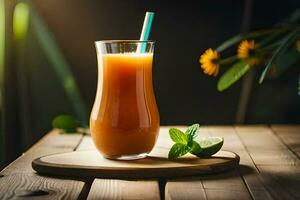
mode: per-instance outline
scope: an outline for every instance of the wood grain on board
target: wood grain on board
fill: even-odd
[[[67,175],[71,177],[112,178],[152,178],[175,177],[179,177],[203,174],[219,173],[233,169],[238,166],[239,158],[235,153],[227,151],[220,151],[210,158],[199,159],[192,155],[188,155],[173,161],[167,160],[168,149],[160,147],[158,147],[152,151],[148,157],[140,160],[123,161],[119,161],[107,159],[100,155],[98,151],[94,150],[86,151],[76,151],[67,153],[51,155],[36,159],[33,162],[33,168],[39,173],[47,175]]]

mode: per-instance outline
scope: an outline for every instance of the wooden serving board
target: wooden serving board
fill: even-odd
[[[156,147],[150,154],[148,157],[143,159],[130,161],[119,161],[106,159],[99,154],[96,150],[82,151],[78,151],[67,153],[56,154],[42,157],[36,159],[32,162],[32,166],[38,173],[48,175],[55,175],[76,177],[111,178],[148,178],[171,177],[178,177],[201,174],[208,174],[217,173],[235,168],[238,164],[240,159],[238,155],[229,151],[221,151],[210,158],[202,158],[200,159],[192,155],[188,155],[173,161],[167,160],[168,148]]]

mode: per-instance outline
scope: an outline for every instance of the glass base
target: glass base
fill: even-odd
[[[146,157],[147,157],[148,153],[142,153],[140,154],[127,155],[115,156],[105,156],[105,158],[115,160],[133,160],[142,159]]]

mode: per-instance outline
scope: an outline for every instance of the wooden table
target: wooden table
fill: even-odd
[[[270,126],[256,125],[254,126],[207,126],[201,128],[200,135],[205,136],[212,135],[224,137],[225,141],[223,149],[234,151],[241,156],[240,168],[223,174],[180,178],[182,179],[156,180],[128,180],[94,179],[75,180],[70,178],[46,177],[36,174],[31,167],[31,161],[36,158],[45,155],[63,152],[87,150],[94,148],[90,136],[85,136],[78,134],[60,134],[58,130],[53,130],[26,152],[2,171],[0,181],[0,199],[45,199],[264,199],[300,199],[300,125],[290,126],[274,125]],[[162,127],[158,143],[166,142],[168,127]]]

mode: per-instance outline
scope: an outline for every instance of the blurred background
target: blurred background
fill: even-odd
[[[279,78],[265,81],[263,85],[258,84],[258,76],[261,72],[259,68],[254,69],[235,85],[223,92],[218,92],[216,88],[218,79],[204,75],[199,65],[199,57],[208,47],[215,47],[233,35],[273,25],[300,7],[300,0],[275,1],[271,0],[228,0],[216,1],[202,0],[192,1],[146,0],[109,0],[34,0],[30,1],[0,0],[0,71],[1,93],[1,165],[7,164],[51,129],[51,120],[59,114],[70,114],[82,121],[87,121],[95,97],[97,80],[97,63],[94,41],[108,39],[139,39],[146,10],[156,12],[150,36],[156,43],[153,73],[155,92],[161,118],[161,125],[177,124],[182,125],[197,122],[201,124],[243,124],[300,123],[300,98],[297,94],[299,66],[285,73]]]

